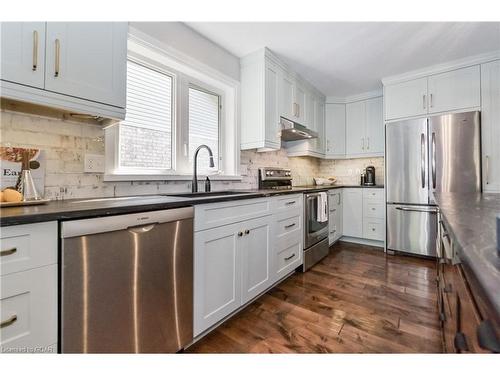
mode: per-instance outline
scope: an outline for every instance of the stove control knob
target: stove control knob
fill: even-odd
[[[271,174],[271,172],[270,171],[266,171],[266,176],[270,176]]]
[[[274,173],[275,172],[271,171],[269,172],[272,177],[274,174]]]

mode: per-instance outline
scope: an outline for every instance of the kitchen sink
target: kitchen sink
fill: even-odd
[[[243,191],[238,191],[231,190],[227,191],[223,191],[203,192],[179,193],[177,194],[168,194],[168,196],[177,197],[195,198],[212,197],[216,196],[218,197],[222,196],[241,195],[253,194],[253,192]]]

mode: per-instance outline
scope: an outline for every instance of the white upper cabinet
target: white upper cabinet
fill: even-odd
[[[382,96],[346,104],[346,153],[345,157],[352,157],[383,156],[384,148],[384,132],[383,109]]]
[[[385,142],[384,137],[383,103],[383,97],[378,97],[376,98],[368,99],[365,103],[366,125],[366,136],[365,153],[370,154],[378,154],[383,155]]]
[[[43,89],[44,85],[45,63],[45,28],[46,24],[43,22],[1,22],[1,29],[0,53],[1,61],[1,66],[0,79],[25,85]]]
[[[327,103],[325,107],[325,139],[326,137],[325,154],[326,158],[333,158],[337,157],[341,158],[345,157],[345,149],[346,115],[346,104],[333,104]]]
[[[123,108],[126,103],[126,78],[127,42],[127,23],[99,22],[48,22],[47,26],[46,47],[46,59],[45,89],[59,93]]]
[[[16,100],[78,113],[88,114],[104,118],[121,119],[125,118],[127,76],[126,72],[128,24],[124,22],[60,22],[38,23],[1,23],[0,86],[1,96],[7,99]]]
[[[306,101],[307,94],[305,88],[300,82],[296,81],[295,92],[295,103],[296,107],[295,120],[305,126],[310,127],[310,124],[307,124],[306,119],[307,106]]]
[[[481,85],[482,107],[481,117],[482,137],[482,145],[483,191],[488,192],[496,192],[500,193],[500,99],[500,60],[498,60],[481,65]]]
[[[322,116],[318,116],[318,106],[317,102],[324,103],[324,97],[276,58],[268,49],[265,48],[241,58],[241,150],[256,149],[260,151],[273,151],[281,148],[281,137],[280,116],[299,123],[309,128],[322,131]],[[321,148],[322,139],[320,144],[312,142],[314,150],[301,144],[300,150],[307,148],[306,152],[314,156],[320,156],[312,153],[317,153]],[[305,143],[309,141],[299,141]]]
[[[285,72],[283,72],[281,76],[280,83],[280,90],[279,95],[281,99],[280,102],[280,115],[288,119],[293,120],[295,117],[296,112],[295,95],[295,84],[294,79],[290,75]]]
[[[384,86],[385,106],[385,119],[393,119],[423,115],[427,114],[427,77],[408,81]]]
[[[241,66],[242,99],[241,134],[241,149],[279,150],[281,146],[280,129],[279,119],[281,82],[283,74],[279,67],[267,57],[261,56],[258,58],[255,56],[251,56],[247,59],[243,59]]]
[[[363,154],[365,151],[366,140],[365,139],[366,115],[366,105],[365,101],[357,101],[359,102],[349,103],[346,106],[346,152],[347,156],[353,156]]]
[[[428,76],[428,94],[429,106],[428,104],[429,113],[433,113],[451,111],[464,108],[471,108],[481,106],[480,97],[480,65],[474,66],[434,75]]]
[[[480,67],[477,65],[462,68],[411,80],[407,80],[403,82],[392,83],[388,83],[384,85],[385,113],[385,119],[390,120],[410,117],[423,116],[429,114],[440,113],[459,110],[476,108],[481,105],[480,81]]]

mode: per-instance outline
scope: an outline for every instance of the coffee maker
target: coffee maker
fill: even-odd
[[[367,166],[365,170],[365,176],[364,185],[369,186],[374,186],[375,184],[375,167],[373,166]]]

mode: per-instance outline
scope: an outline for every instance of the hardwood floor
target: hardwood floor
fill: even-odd
[[[436,270],[435,261],[402,256],[387,256],[378,248],[341,242],[331,247],[329,256],[306,273],[296,273],[264,295],[192,346],[186,351],[192,353],[413,353],[432,353],[441,352],[441,337],[437,309]]]

